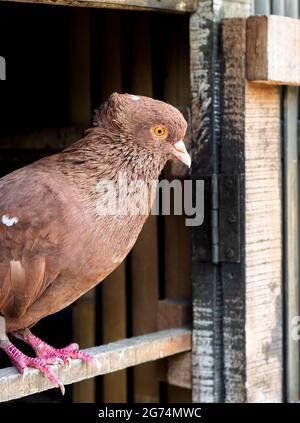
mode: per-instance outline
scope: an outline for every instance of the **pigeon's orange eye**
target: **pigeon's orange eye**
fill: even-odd
[[[155,127],[154,130],[155,135],[158,137],[162,137],[164,136],[166,132],[165,128],[161,127]]]

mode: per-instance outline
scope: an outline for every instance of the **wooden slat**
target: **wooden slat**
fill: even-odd
[[[271,84],[290,85],[300,85],[300,20],[287,17],[275,16],[251,16],[247,22],[247,76],[249,80]]]
[[[158,330],[162,330],[167,329],[174,327],[181,327],[190,324],[192,319],[192,311],[191,304],[189,300],[181,300],[165,299],[159,301],[158,305],[157,316],[157,326]]]
[[[159,292],[158,270],[157,231],[157,216],[150,216],[146,222],[142,231],[132,251],[131,261],[132,267],[132,327],[134,336],[153,331],[157,329],[156,323]],[[131,87],[132,93],[141,95],[152,96],[153,89],[152,85],[151,62],[150,25],[150,16],[143,15],[134,20],[132,38],[132,72]],[[159,369],[156,363],[150,363],[134,369],[134,401],[139,403],[142,402],[159,402]]]
[[[285,228],[284,232],[285,236],[285,275],[286,309],[286,359],[287,363],[286,378],[286,397],[288,402],[298,402],[300,399],[300,344],[293,339],[292,334],[294,320],[300,314],[299,263],[299,161],[298,157],[299,151],[298,137],[300,134],[300,130],[298,133],[299,101],[299,89],[295,87],[287,87],[284,91],[283,95],[284,99],[284,187],[285,197],[284,206]],[[285,0],[285,15],[294,18],[300,18],[300,3],[292,0]]]
[[[284,8],[286,0],[272,0],[272,14],[275,15],[284,15]],[[295,0],[291,0],[293,1]]]
[[[185,225],[185,216],[176,216],[171,214],[165,218],[165,294],[167,298],[174,299],[191,299],[191,292],[190,271],[191,265],[190,242],[190,233],[188,229]],[[186,22],[180,19],[176,24],[170,20],[168,30],[168,36],[165,49],[167,53],[166,58],[165,70],[166,74],[164,92],[164,100],[176,106],[184,106],[188,105],[190,101],[189,80],[189,58],[186,43],[188,40],[188,28]],[[172,163],[169,161],[163,175],[170,180],[174,179],[172,171]]]
[[[62,128],[45,128],[20,134],[13,134],[1,135],[0,146],[0,150],[50,150],[60,150],[67,147],[67,146],[81,138],[86,127],[74,126],[75,125]]]
[[[69,74],[69,116],[70,124],[81,125],[87,128],[91,126],[91,96],[90,73],[90,16],[88,10],[73,9],[70,15],[70,37],[69,41],[70,51]],[[77,301],[73,307],[73,331],[74,341],[78,342],[81,347],[85,348],[95,344],[95,291],[91,290]],[[73,402],[95,402],[95,380],[89,380],[73,386]]]
[[[173,215],[171,210],[171,215],[164,217],[165,238],[164,243],[165,250],[164,255],[165,295],[167,299],[178,301],[185,300],[191,303],[191,293],[192,287],[190,275],[191,273],[191,250],[190,252],[191,239],[189,229],[185,225],[185,215],[178,216]],[[189,57],[187,45],[189,39],[187,22],[179,16],[178,19],[169,20],[165,49],[165,73],[164,100],[176,106],[187,106],[190,102],[189,69]],[[169,161],[164,171],[164,177],[170,181],[176,178],[173,171],[174,165]],[[174,402],[176,397],[173,397],[174,390],[168,384],[167,391],[167,398],[168,402]],[[182,399],[187,398],[191,401],[191,391],[186,390],[182,392]],[[172,314],[168,317],[172,320]],[[189,172],[185,174],[188,176]],[[166,324],[167,315],[165,321]]]
[[[281,150],[280,127],[280,88],[246,82],[246,19],[225,20],[223,27],[223,42],[225,66],[224,83],[224,109],[221,170],[224,174],[232,173],[239,177],[240,184],[241,248],[241,263],[222,264],[224,310],[223,325],[224,341],[224,368],[225,402],[281,402],[283,389],[282,380],[283,353],[282,336],[283,317],[282,312],[282,251]]]
[[[52,369],[59,377],[62,382],[67,385],[82,380],[109,373],[147,362],[157,360],[179,353],[191,350],[191,331],[187,329],[172,329],[141,336],[127,339],[102,346],[87,349],[85,352],[94,356],[97,361],[98,365],[91,363],[82,362],[81,360],[72,360],[69,368],[53,364]],[[51,383],[37,369],[30,369],[22,381],[22,377],[14,367],[3,369],[0,370],[0,402],[18,398],[44,391],[52,388]]]
[[[217,156],[218,147],[221,143],[220,136],[220,123],[221,117],[220,96],[222,75],[221,56],[218,34],[220,21],[223,17],[238,16],[247,16],[250,12],[250,0],[236,1],[202,0],[198,2],[197,12],[192,16],[190,25],[191,67],[192,120],[193,124],[192,131],[193,146],[192,153],[192,178],[205,180],[205,217],[203,225],[192,229],[193,236],[192,257],[193,311],[193,401],[198,402],[219,402],[223,400],[222,338],[223,334],[222,321],[222,284],[219,279],[220,271],[220,266],[212,262],[211,245],[211,209],[215,206],[212,202],[211,183],[212,174],[216,174],[219,170]]]
[[[299,315],[300,310],[299,297],[299,181],[298,142],[297,132],[298,94],[296,87],[289,87],[284,94],[284,116],[285,120],[284,143],[284,183],[285,199],[284,203],[285,229],[285,277],[286,307],[286,337],[287,347],[286,351],[287,367],[287,397],[288,401],[293,402],[299,401],[300,397],[299,385],[300,381],[299,368],[300,351],[299,350],[299,343],[292,338],[293,324],[295,317]]]
[[[57,5],[79,7],[99,8],[112,9],[135,10],[158,11],[174,13],[190,13],[194,11],[195,0],[107,0],[109,1],[103,0],[8,0],[12,2],[31,3]]]
[[[284,3],[285,8],[285,12],[284,15],[289,17],[298,19],[299,18],[300,6],[299,2],[298,2],[294,0],[285,0]]]
[[[98,51],[99,59],[99,75],[95,77],[100,78],[100,84],[101,100],[104,101],[114,92],[122,92],[122,75],[121,52],[121,17],[119,11],[108,11],[101,16],[101,21],[97,20],[97,28],[99,28],[95,42],[94,48]],[[106,278],[101,287],[102,291],[102,340],[103,344],[126,338],[126,328],[127,324],[126,307],[126,281],[125,260],[115,271]],[[126,370],[103,376],[103,402],[108,403],[116,402],[123,403],[127,401],[127,374]],[[100,95],[99,100],[100,105]]]
[[[271,0],[255,0],[254,3],[254,14],[257,15],[267,15],[271,14]]]
[[[105,279],[102,288],[102,304],[103,344],[126,338],[126,286],[125,263],[124,261],[114,272]],[[103,379],[103,402],[108,403],[122,403],[127,402],[127,374],[126,370],[121,370],[121,371],[105,375]]]
[[[192,382],[192,356],[191,352],[187,352],[173,356],[168,358],[167,381],[170,385],[177,386],[182,388],[191,389],[192,385],[191,380]]]

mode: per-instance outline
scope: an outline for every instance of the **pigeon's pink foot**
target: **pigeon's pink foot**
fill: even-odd
[[[94,357],[83,352],[79,350],[79,344],[73,343],[64,348],[57,349],[49,345],[34,335],[27,329],[20,334],[19,332],[17,335],[32,347],[36,353],[37,357],[43,361],[48,364],[53,364],[57,363],[70,365],[71,359],[80,359],[89,362],[94,361]]]
[[[62,395],[66,391],[63,385],[56,375],[52,372],[50,368],[45,361],[40,358],[36,357],[29,357],[23,353],[12,344],[9,340],[4,340],[6,341],[1,341],[0,347],[10,358],[14,366],[18,369],[21,374],[25,377],[29,367],[35,368],[40,370],[50,381],[54,386],[61,389]]]

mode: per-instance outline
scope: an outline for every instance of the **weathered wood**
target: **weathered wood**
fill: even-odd
[[[92,295],[88,294],[80,298],[80,300],[75,302],[72,308],[73,320],[73,331],[74,341],[79,343],[82,348],[93,345],[95,345],[95,315],[94,292]],[[93,403],[95,400],[95,380],[85,380],[73,386],[73,403]]]
[[[178,301],[186,300],[187,302],[191,302],[191,292],[192,288],[191,281],[191,239],[189,229],[185,225],[185,215],[178,216],[174,215],[171,210],[171,215],[164,217],[164,232],[165,236],[164,243],[164,270],[165,284],[164,293],[167,299],[174,300],[173,305]],[[174,105],[185,106],[190,105],[189,74],[189,56],[187,47],[189,38],[189,29],[187,21],[178,16],[169,21],[165,43],[165,63],[164,100]],[[177,163],[169,162],[164,171],[164,178],[171,181],[177,177],[174,174],[174,167],[178,166]],[[173,395],[174,390],[167,386],[167,401],[170,402],[176,401]],[[185,177],[189,177],[189,169],[185,169]],[[167,315],[165,315],[165,324],[167,324]],[[191,398],[191,391],[187,394]],[[167,303],[161,303],[163,304],[167,307]],[[178,320],[179,325],[183,324]]]
[[[170,385],[176,386],[188,389],[191,389],[192,385],[192,355],[190,351],[186,353],[179,354],[172,357],[168,358],[167,381]]]
[[[133,335],[139,335],[157,330],[156,321],[159,293],[157,237],[157,217],[151,215],[147,220],[132,251],[131,257],[132,291],[132,325]],[[151,96],[153,92],[151,68],[150,20],[149,16],[144,15],[134,20],[132,28],[132,35],[131,92],[142,95]],[[134,369],[134,401],[139,403],[142,402],[159,402],[159,369],[157,363],[148,363]]]
[[[94,8],[115,9],[147,11],[156,11],[178,13],[190,13],[194,11],[195,0],[107,0],[38,0],[8,0],[12,2],[31,3],[57,5],[66,6]]]
[[[223,321],[224,339],[224,365],[225,401],[230,402],[280,402],[282,398],[282,272],[281,177],[280,102],[279,88],[247,82],[246,77],[246,19],[225,20],[223,27],[224,69],[224,109],[221,166],[222,173],[239,175],[240,184],[241,248],[241,263],[222,265],[224,313]]]
[[[94,356],[96,360],[96,364],[83,362],[80,360],[72,360],[69,368],[56,365],[52,366],[53,371],[57,374],[64,384],[71,384],[89,378],[109,373],[147,362],[157,360],[179,353],[191,350],[191,331],[187,329],[173,329],[127,339],[102,346],[87,349],[85,352]],[[0,370],[0,401],[5,401],[44,391],[52,388],[51,383],[37,369],[29,369],[23,381],[22,377],[14,367],[3,369]]]
[[[212,257],[211,250],[212,242],[211,209],[215,209],[215,204],[212,204],[211,181],[213,174],[217,174],[219,170],[218,158],[218,147],[221,143],[220,136],[220,127],[221,109],[220,105],[221,79],[221,60],[219,24],[223,17],[247,16],[250,11],[250,0],[232,1],[203,0],[198,2],[197,12],[192,15],[190,23],[190,43],[191,47],[190,56],[190,70],[192,102],[192,137],[193,141],[192,156],[192,178],[205,180],[205,216],[203,225],[192,230],[192,267],[193,301],[193,398],[194,402],[219,402],[223,400],[222,347],[223,330],[222,325],[222,284],[219,277],[220,273],[217,263],[212,264]]]
[[[299,402],[300,398],[300,344],[293,339],[292,333],[295,320],[300,313],[299,280],[299,168],[299,141],[300,131],[298,127],[299,109],[299,89],[295,87],[287,87],[283,90],[284,108],[284,146],[283,150],[284,160],[284,213],[285,255],[284,259],[285,263],[284,269],[285,273],[285,279],[284,283],[286,296],[286,305],[285,310],[286,324],[285,328],[286,332],[286,357],[286,398],[288,402]],[[285,15],[295,18],[300,18],[300,3],[295,1],[285,0]]]
[[[104,101],[110,96],[112,92],[122,92],[122,74],[121,51],[121,17],[119,11],[113,10],[100,15],[94,25],[94,31],[97,31],[94,48],[98,51],[97,69],[100,86],[101,100]],[[102,291],[102,342],[104,344],[126,338],[127,326],[126,285],[126,262],[124,261],[115,271],[106,278],[100,288]],[[103,376],[103,402],[108,403],[122,403],[127,402],[127,370],[120,371]],[[96,99],[100,104],[100,94]]]
[[[291,85],[300,85],[300,20],[287,17],[275,16],[252,16],[247,21],[247,76],[250,81],[263,82],[268,84]]]
[[[69,44],[70,48],[69,65],[69,118],[70,124],[88,127],[91,125],[91,93],[90,70],[90,19],[89,10],[74,9],[70,11],[70,25]],[[73,331],[74,341],[79,343],[82,348],[85,348],[95,344],[95,291],[91,290],[77,301],[74,305],[73,316]],[[94,380],[90,381],[85,381],[73,387],[73,402],[95,402],[95,387]]]
[[[192,319],[192,310],[190,301],[186,300],[166,299],[159,301],[158,305],[157,316],[157,326],[158,330],[163,330],[168,329],[174,327],[181,327],[191,323]]]
[[[246,257],[246,341],[247,377],[247,402],[280,402],[282,398],[282,327],[283,323],[282,308],[282,235],[281,164],[280,111],[280,93],[278,87],[265,87],[247,84],[246,89],[245,163],[246,169],[245,185]],[[263,156],[258,156],[256,146],[263,144],[265,151]]]
[[[298,99],[297,87],[289,87],[284,94],[284,147],[283,151],[284,157],[284,190],[285,194],[284,209],[285,258],[285,278],[286,306],[286,340],[287,346],[286,350],[287,368],[286,376],[287,386],[287,398],[289,402],[295,402],[300,400],[299,384],[300,380],[299,369],[299,360],[300,358],[299,343],[294,340],[292,336],[294,319],[299,315],[300,308],[299,299],[299,208],[299,173],[297,127]]]
[[[165,292],[166,298],[175,299],[191,299],[191,286],[190,271],[191,265],[190,242],[190,236],[189,229],[185,225],[185,215],[179,216],[172,214],[170,216],[166,216],[164,220],[165,230],[165,273]],[[177,26],[170,22],[165,49],[166,53],[165,73],[164,100],[174,105],[184,106],[190,104],[189,77],[189,62],[188,51],[185,46],[188,41],[188,27],[187,22],[178,19]],[[169,162],[164,172],[164,177],[171,181],[174,177],[174,164]]]
[[[103,344],[126,338],[126,285],[125,262],[123,262],[112,274],[107,277],[103,283],[102,290],[102,323],[103,321],[102,336]],[[103,402],[108,403],[122,403],[127,402],[127,373],[125,369],[121,371],[112,373],[104,376],[103,381]]]

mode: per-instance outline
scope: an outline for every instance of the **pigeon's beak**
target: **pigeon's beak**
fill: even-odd
[[[174,156],[182,162],[189,167],[191,166],[191,158],[187,151],[184,143],[183,140],[181,140],[172,145],[172,152]]]

